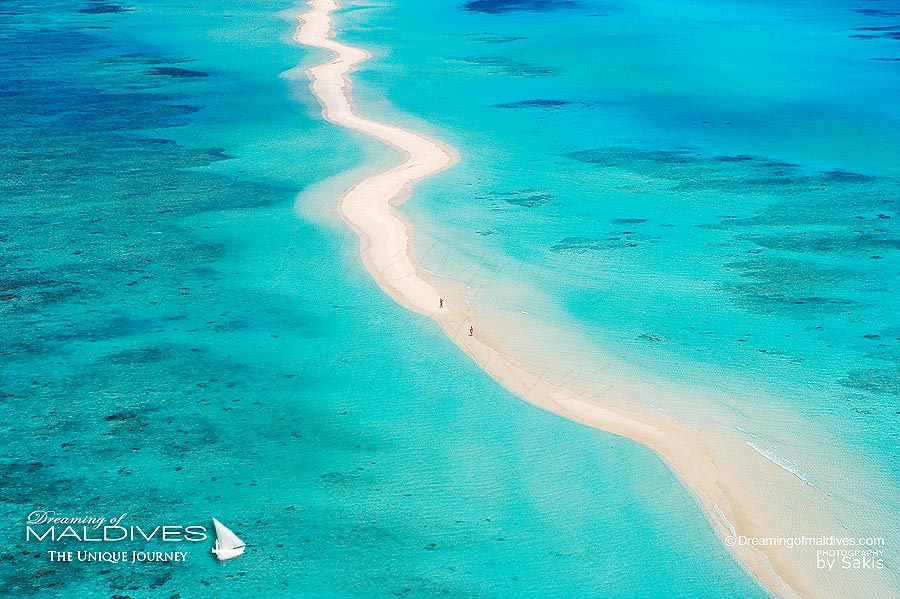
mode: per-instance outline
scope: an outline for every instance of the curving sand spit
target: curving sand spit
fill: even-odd
[[[607,389],[601,397],[550,383],[537,370],[513,358],[489,335],[492,323],[474,323],[462,292],[420,270],[410,252],[410,228],[393,207],[404,200],[415,182],[449,167],[458,159],[452,149],[406,129],[359,117],[351,100],[349,74],[370,56],[364,51],[334,41],[331,12],[338,8],[336,0],[310,0],[310,10],[302,15],[294,39],[301,44],[331,51],[335,57],[307,70],[312,91],[322,104],[324,117],[333,123],[367,134],[395,148],[403,158],[397,165],[357,183],[343,195],[340,204],[341,217],[360,235],[362,260],[373,277],[395,301],[436,321],[451,339],[506,388],[542,408],[593,427],[629,438],[652,449],[668,464],[694,494],[723,540],[732,534],[753,537],[795,536],[805,530],[806,518],[784,516],[802,503],[804,512],[815,514],[819,506],[805,494],[809,488],[746,446],[718,433],[695,430],[651,409],[623,408],[634,401],[618,401],[615,394],[628,394],[620,387]],[[862,591],[850,581],[829,580],[827,586],[808,558],[781,547],[731,547],[737,558],[773,593],[783,598],[855,597]],[[747,480],[774,480],[778,494],[764,494]],[[736,466],[756,476],[733,476]],[[771,506],[773,496],[783,501],[779,509]],[[474,336],[468,333],[471,325],[475,324]],[[833,527],[814,526],[817,531]],[[781,494],[781,487],[791,490]]]

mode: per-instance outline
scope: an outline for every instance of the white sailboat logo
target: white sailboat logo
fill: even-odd
[[[245,545],[243,541],[236,536],[233,532],[216,519],[212,518],[215,527],[216,537],[215,544],[211,551],[215,554],[220,561],[225,561],[239,556],[245,552]]]

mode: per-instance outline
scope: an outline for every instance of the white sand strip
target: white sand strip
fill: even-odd
[[[357,183],[340,200],[340,215],[360,235],[362,260],[374,279],[398,303],[435,320],[481,367],[511,391],[548,410],[590,426],[633,439],[655,451],[685,483],[705,509],[709,521],[723,539],[733,534],[754,537],[788,536],[798,530],[787,531],[760,493],[719,463],[746,463],[751,471],[788,488],[797,481],[777,479],[784,473],[739,442],[728,447],[728,460],[723,457],[721,438],[705,431],[697,432],[648,407],[645,411],[623,409],[610,390],[601,397],[582,395],[545,381],[537,370],[516,361],[489,338],[490,323],[478,323],[474,335],[468,335],[472,321],[463,293],[419,268],[410,252],[410,227],[393,208],[405,199],[415,182],[449,167],[456,161],[454,150],[413,132],[357,116],[351,100],[349,74],[369,56],[365,51],[335,42],[331,14],[337,7],[337,0],[310,0],[310,10],[302,15],[294,39],[301,44],[331,51],[335,56],[327,62],[307,69],[311,89],[322,105],[324,118],[334,123],[370,135],[401,152],[400,164]],[[770,591],[784,598],[825,598],[858,596],[841,583],[824,588],[812,565],[780,548],[741,546],[731,548],[741,561]]]

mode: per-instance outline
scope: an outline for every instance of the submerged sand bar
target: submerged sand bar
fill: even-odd
[[[411,228],[394,208],[407,197],[414,182],[448,168],[457,160],[453,149],[408,130],[358,116],[351,101],[349,74],[370,56],[364,51],[335,41],[331,13],[338,8],[336,0],[310,0],[310,10],[302,14],[294,39],[301,44],[330,51],[335,55],[325,63],[307,69],[311,89],[322,105],[324,118],[336,124],[372,136],[401,153],[399,164],[355,184],[340,199],[340,214],[361,238],[361,257],[374,279],[396,302],[437,322],[451,339],[506,388],[542,408],[587,425],[632,439],[652,449],[672,468],[704,507],[707,517],[724,541],[730,536],[764,537],[793,536],[807,532],[806,518],[795,515],[794,503],[801,512],[816,514],[819,505],[806,484],[773,465],[743,443],[724,438],[721,434],[693,429],[652,409],[629,409],[622,406],[635,403],[615,399],[629,393],[627,386],[610,386],[601,397],[548,382],[542,372],[517,360],[491,337],[490,323],[475,323],[475,334],[468,335],[473,319],[463,293],[419,268],[411,253]],[[772,593],[785,598],[846,598],[867,596],[865,589],[851,578],[824,579],[807,556],[779,547],[731,546],[731,551]],[[783,503],[779,509],[772,506],[768,496],[755,488],[746,472],[773,483]],[[832,530],[831,524],[815,524],[814,531]],[[739,469],[744,476],[733,475]]]

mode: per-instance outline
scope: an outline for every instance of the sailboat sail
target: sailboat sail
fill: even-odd
[[[245,543],[239,538],[229,529],[216,519],[212,518],[216,533],[216,540],[214,548],[212,550],[219,560],[224,561],[241,555],[245,550]]]

